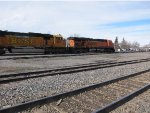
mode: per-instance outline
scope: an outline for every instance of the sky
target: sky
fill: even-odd
[[[127,41],[133,42],[136,41],[140,43],[141,46],[150,43],[150,1],[144,1],[146,2],[138,1],[104,1],[87,1],[85,0],[81,1],[77,1],[72,1],[25,1],[27,2],[19,1],[0,1],[0,30],[4,30],[20,32],[36,32],[40,33],[59,34],[63,35],[64,39],[75,34],[82,37],[86,37],[104,39],[110,39],[114,41],[117,35],[119,41],[122,41],[123,36]]]

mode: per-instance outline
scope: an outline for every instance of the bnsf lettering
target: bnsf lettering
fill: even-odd
[[[11,38],[11,43],[13,44],[17,44],[16,38]]]
[[[23,46],[30,45],[34,42],[32,40],[25,38],[12,38],[11,41],[12,44],[17,45],[22,45]]]

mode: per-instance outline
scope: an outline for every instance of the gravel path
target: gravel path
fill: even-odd
[[[122,106],[118,108],[111,112],[112,113],[150,113],[150,88],[149,90],[136,97],[130,101],[126,103]]]
[[[104,60],[118,60],[116,61],[133,60],[138,59],[149,58],[150,56],[150,52],[144,53],[130,53],[106,54],[91,55],[79,56],[60,57],[48,58],[43,58],[27,59],[9,60],[0,60],[0,74],[16,73],[23,72],[34,71],[39,70],[43,70],[48,69],[61,67],[68,66],[84,64],[98,62]],[[3,57],[5,56],[0,56],[0,58]]]
[[[124,76],[137,72],[148,69],[150,68],[150,62],[143,62],[145,63],[127,65],[123,66],[115,67],[108,68],[95,70],[91,71],[82,72],[71,74],[60,75],[47,77],[30,79],[28,80],[17,82],[16,83],[4,84],[0,86],[0,108],[7,106],[13,105],[18,103],[44,97],[44,96],[48,96],[64,92],[72,90],[86,86],[93,84],[99,83],[104,81],[108,80],[122,76]]]

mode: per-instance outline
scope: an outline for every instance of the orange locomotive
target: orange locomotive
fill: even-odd
[[[69,37],[66,41],[60,34],[58,35],[45,34],[37,33],[24,33],[16,32],[0,31],[0,54],[4,54],[7,49],[10,53],[15,48],[20,48],[31,47],[37,49],[43,49],[45,54],[52,53],[72,53],[87,52],[91,51],[110,52],[114,52],[114,48],[113,44],[111,40],[101,39],[96,39],[80,37]]]
[[[81,52],[97,51],[98,53],[98,51],[101,52],[114,52],[115,50],[114,51],[114,46],[111,40],[101,39],[96,39],[81,37],[69,37],[68,40],[68,46],[71,48],[75,48],[71,50],[73,51],[80,52]]]
[[[12,52],[13,47],[14,48],[23,47],[31,47],[39,49],[44,49],[45,51],[45,53],[56,52],[61,52],[65,51],[66,47],[66,42],[61,35],[52,35],[48,34],[34,33],[26,33],[14,32],[0,31],[0,54],[4,54],[6,49],[10,52]]]

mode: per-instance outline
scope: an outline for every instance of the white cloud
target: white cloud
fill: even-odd
[[[138,41],[143,43],[141,44],[146,44],[144,43],[148,41],[142,41],[144,40],[148,40],[149,32],[140,32],[142,30],[146,30],[150,29],[149,25],[132,26],[128,27],[118,28],[109,26],[105,28],[105,24],[109,24],[119,22],[127,21],[131,21],[145,19],[150,19],[150,7],[148,7],[150,2],[100,2],[96,1],[94,2],[90,1],[86,2],[67,2],[62,2],[0,2],[0,29],[5,30],[17,31],[24,32],[30,32],[55,33],[61,33],[65,38],[75,33],[83,36],[99,38],[108,38],[113,39],[117,36],[123,37],[123,36],[131,41]],[[138,36],[135,31],[139,31]],[[143,39],[143,35],[148,38]]]

